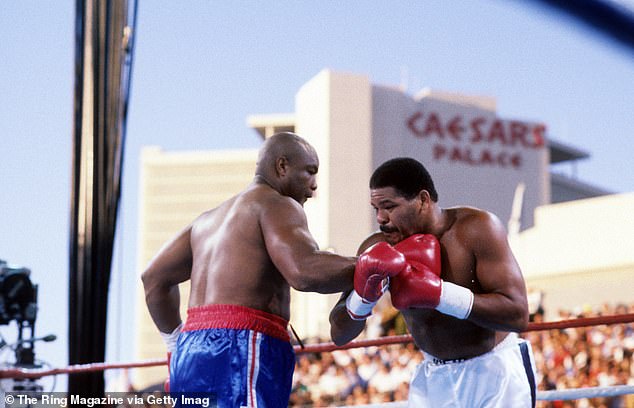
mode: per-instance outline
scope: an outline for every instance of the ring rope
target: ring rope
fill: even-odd
[[[84,373],[112,369],[138,368],[167,365],[167,359],[152,359],[139,362],[123,363],[95,363],[71,365],[65,368],[43,369],[34,369],[18,368],[0,369],[0,379],[6,378],[23,379],[35,379],[50,375]],[[524,332],[583,327],[610,324],[621,324],[634,322],[634,314],[625,314],[573,319],[550,322],[536,322],[530,323]],[[321,343],[294,347],[296,353],[314,353],[365,347],[414,342],[411,335],[396,335],[394,336],[386,336],[375,339],[356,340],[341,346],[337,346],[332,342]]]
[[[628,385],[621,385],[619,386],[591,387],[563,390],[538,391],[537,395],[537,399],[546,401],[565,400],[572,400],[586,398],[612,397],[629,394],[634,394],[634,386]]]
[[[121,363],[95,363],[71,365],[63,368],[45,369],[32,369],[20,368],[0,369],[0,379],[6,378],[23,379],[37,379],[46,376],[62,374],[72,374],[89,372],[102,371],[109,369],[117,369],[138,368],[158,366],[162,366],[167,364],[167,359],[151,359],[139,362]]]
[[[299,354],[304,353],[312,353],[329,352],[337,350],[341,350],[374,346],[378,346],[395,344],[410,343],[414,341],[411,335],[393,335],[391,336],[384,336],[374,339],[354,340],[338,347],[334,342],[328,342],[305,345],[304,347],[294,346],[295,352]]]
[[[549,322],[534,322],[530,323],[524,332],[533,331],[539,331],[557,329],[573,328],[582,327],[603,325],[616,324],[630,323],[634,322],[634,313],[626,314],[602,316],[582,318]]]
[[[550,322],[533,322],[529,324],[524,332],[583,327],[611,324],[628,323],[634,322],[634,314],[623,314],[619,315],[615,315],[573,319]],[[376,339],[358,340],[352,341],[342,346],[338,346],[331,342],[320,343],[311,345],[307,345],[303,348],[295,346],[295,353],[325,352],[362,347],[407,343],[413,342],[412,335],[396,335],[394,336],[386,336]]]
[[[542,401],[564,401],[588,398],[613,397],[630,394],[634,393],[634,386],[622,386],[590,387],[565,390],[538,391],[535,399]],[[398,401],[378,404],[359,405],[353,406],[356,408],[406,408],[408,405],[407,401]]]
[[[619,386],[593,387],[587,387],[575,389],[563,390],[538,391],[536,398],[541,401],[564,401],[581,399],[586,398],[590,398],[613,397],[630,394],[634,394],[634,386],[621,385]],[[398,401],[378,404],[357,405],[353,408],[406,408],[408,405],[407,401]]]

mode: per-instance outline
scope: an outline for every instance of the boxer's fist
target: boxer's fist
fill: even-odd
[[[354,280],[354,289],[349,296],[346,302],[348,312],[351,318],[357,320],[362,320],[366,318],[371,314],[372,308],[384,292],[384,280],[401,272],[406,266],[405,256],[385,242],[379,242],[369,248],[359,256],[355,267]]]
[[[410,265],[400,274],[391,280],[389,289],[393,306],[399,310],[403,310],[411,308],[436,308],[440,300],[442,285],[441,279],[429,268],[421,264]]]
[[[408,264],[414,263],[421,263],[431,269],[432,272],[438,276],[441,274],[441,266],[440,243],[434,235],[430,234],[415,234],[400,242],[393,247],[404,255]]]
[[[406,267],[405,256],[400,252],[395,250],[392,246],[385,242],[379,242],[368,249],[360,255],[356,263],[354,277],[354,289],[360,297],[369,302],[374,302],[378,300],[383,292],[383,282],[385,278],[397,275],[400,272]]]
[[[407,268],[391,280],[390,289],[393,306],[400,310],[411,308],[436,308],[440,300],[442,288],[442,282],[440,278],[441,267],[440,246],[435,236],[428,234],[416,234],[396,244],[394,248],[404,254],[408,264]]]
[[[390,289],[393,305],[400,310],[412,308],[433,308],[442,313],[461,319],[466,319],[470,315],[474,300],[474,294],[467,288],[440,279],[441,267],[440,245],[435,236],[427,234],[416,234],[396,244],[395,248],[403,253],[407,259],[408,267],[401,273],[390,281]]]

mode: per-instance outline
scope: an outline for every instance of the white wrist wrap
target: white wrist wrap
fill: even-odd
[[[167,351],[171,353],[175,350],[178,337],[181,332],[182,326],[183,328],[183,323],[181,322],[171,333],[167,333],[159,332],[165,343],[167,347]]]
[[[450,282],[443,281],[439,305],[435,308],[442,313],[453,316],[459,319],[466,319],[470,314],[473,305],[474,295],[469,289]]]
[[[353,320],[364,320],[369,317],[376,302],[369,302],[365,300],[353,290],[352,291],[346,301],[346,305],[348,313]]]

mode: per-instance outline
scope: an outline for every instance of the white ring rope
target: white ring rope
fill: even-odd
[[[595,387],[586,387],[582,388],[561,390],[539,391],[537,393],[537,399],[540,400],[550,401],[559,400],[572,400],[586,398],[611,397],[629,394],[634,394],[634,386],[628,385],[619,385],[615,386]]]
[[[634,386],[626,385],[616,385],[618,386],[594,387],[587,387],[575,389],[540,391],[537,392],[537,400],[546,401],[571,400],[587,398],[612,397],[630,394],[634,394]],[[357,405],[347,408],[407,408],[407,400],[387,403],[362,405]]]

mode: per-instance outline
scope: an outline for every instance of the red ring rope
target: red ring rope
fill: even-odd
[[[71,365],[65,368],[57,368],[44,370],[40,369],[35,369],[13,368],[0,370],[0,379],[5,378],[25,379],[26,378],[36,379],[45,376],[61,374],[69,374],[100,371],[108,369],[135,368],[158,366],[166,365],[167,359],[154,359],[140,362],[122,363],[95,363]]]
[[[524,332],[581,327],[611,324],[626,323],[630,323],[634,322],[634,314],[623,314],[621,315],[616,315],[574,319],[551,322],[536,322],[530,323]],[[337,350],[373,346],[414,342],[411,335],[398,335],[396,336],[386,336],[376,339],[352,341],[342,346],[337,346],[331,342],[308,345],[303,348],[295,346],[296,353],[320,352],[327,352]]]
[[[51,375],[102,371],[108,369],[135,368],[166,365],[166,359],[155,359],[140,362],[124,363],[96,363],[73,365],[64,368],[46,369],[48,370],[34,369],[13,368],[0,370],[0,379],[7,378],[23,379],[28,378],[34,379]],[[524,332],[583,327],[600,325],[634,323],[634,314],[616,315],[582,318],[552,322],[536,322],[530,323]],[[337,346],[331,342],[302,346],[295,346],[296,353],[325,352],[354,348],[406,343],[414,341],[411,335],[397,335],[395,336],[386,336],[376,339],[359,340],[350,342],[342,346]]]
[[[524,332],[571,328],[613,324],[626,323],[630,323],[634,322],[634,313],[632,314],[627,314],[603,316],[585,318],[581,318],[551,322],[536,322],[530,323]]]

